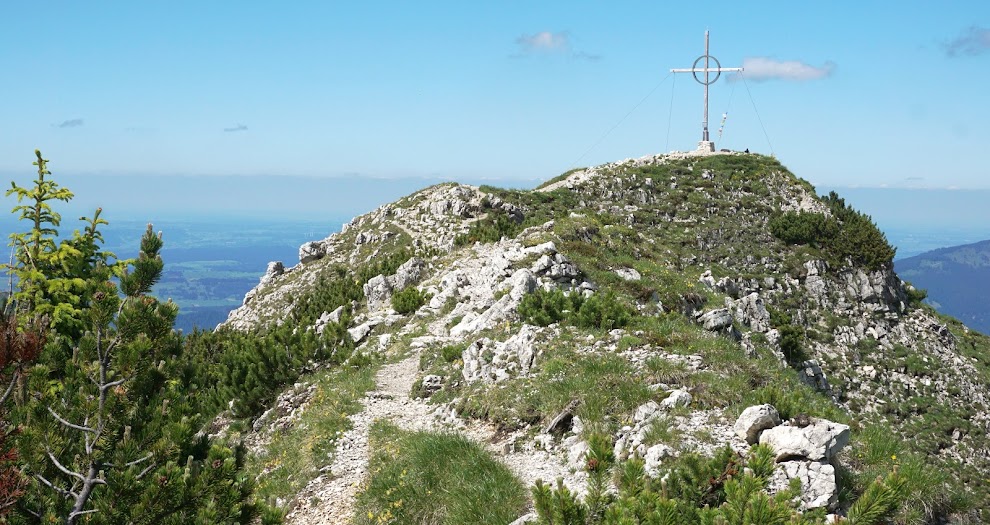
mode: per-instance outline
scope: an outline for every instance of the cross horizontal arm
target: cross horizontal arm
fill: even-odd
[[[744,68],[702,68],[698,69],[671,69],[670,71],[674,73],[699,72],[722,72],[743,71]]]

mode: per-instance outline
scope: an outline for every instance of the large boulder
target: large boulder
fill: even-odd
[[[395,291],[400,291],[408,287],[418,283],[422,279],[426,265],[425,261],[417,257],[413,257],[408,260],[397,268],[395,275],[389,277],[390,284]]]
[[[659,469],[664,459],[675,456],[675,450],[664,444],[657,444],[648,448],[644,457],[644,468],[647,474],[652,478],[658,477],[660,473]]]
[[[759,439],[760,434],[765,430],[769,429],[781,424],[781,419],[778,412],[774,406],[767,404],[747,407],[737,419],[734,429],[738,437],[746,439],[749,444],[755,444]]]
[[[261,277],[260,282],[262,284],[266,284],[272,282],[278,277],[284,274],[285,272],[284,264],[280,261],[273,261],[268,263],[265,274]]]
[[[537,350],[536,343],[542,329],[529,325],[524,325],[519,331],[505,341],[497,342],[487,338],[478,339],[468,346],[462,354],[462,377],[469,382],[482,381],[493,383],[528,374],[536,356]]]
[[[426,263],[422,259],[413,257],[398,267],[395,274],[390,276],[379,275],[372,278],[364,284],[363,290],[368,302],[369,310],[374,311],[388,304],[394,292],[400,291],[419,282],[425,273]]]
[[[815,420],[812,424],[803,427],[788,425],[782,425],[763,431],[759,438],[759,443],[768,445],[775,451],[777,463],[800,458],[804,458],[815,461],[830,461],[848,443],[850,434],[849,426],[825,420]]]
[[[641,275],[636,269],[632,268],[628,268],[622,267],[614,270],[615,273],[621,278],[628,281],[638,281],[642,279]]]
[[[368,308],[373,311],[390,300],[393,290],[392,286],[386,276],[382,275],[378,275],[368,280],[363,286],[363,291],[368,303]]]
[[[692,400],[692,396],[685,390],[680,389],[671,391],[667,398],[660,402],[660,408],[665,409],[669,409],[687,406]]]
[[[756,291],[743,297],[735,302],[735,318],[745,325],[751,327],[754,331],[761,332],[765,332],[771,328],[770,323],[770,315],[761,296]]]
[[[326,247],[323,242],[315,241],[311,241],[301,245],[299,251],[299,262],[304,264],[313,261],[323,258],[326,254]]]
[[[732,326],[733,318],[732,314],[725,308],[707,311],[698,317],[698,321],[702,323],[705,329],[711,331],[720,331]]]
[[[810,510],[820,508],[833,508],[838,500],[838,490],[835,477],[835,469],[831,464],[812,461],[788,461],[778,464],[768,483],[769,492],[774,493],[787,489],[791,480],[796,478],[801,481],[800,510]]]

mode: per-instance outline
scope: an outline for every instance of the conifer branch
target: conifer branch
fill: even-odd
[[[11,376],[11,378],[7,387],[4,392],[0,398],[0,406],[4,405],[9,397],[13,391],[15,385],[20,374],[20,367],[16,367]]]
[[[35,478],[39,480],[43,484],[61,495],[67,499],[71,499],[76,498],[77,494],[69,490],[64,489],[56,486],[48,480],[41,474],[35,474]],[[40,518],[40,514],[35,514],[35,516]]]
[[[92,428],[80,425],[74,424],[68,421],[62,417],[57,413],[50,407],[46,407],[49,413],[65,426],[77,430],[81,431],[95,434],[98,430]]]
[[[81,474],[70,470],[63,465],[59,461],[51,452],[46,450],[48,457],[55,467],[63,473],[67,475],[71,476],[85,483],[86,481],[85,477]]]

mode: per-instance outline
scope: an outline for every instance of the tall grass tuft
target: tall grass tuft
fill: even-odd
[[[354,523],[367,525],[384,523],[505,525],[524,513],[527,503],[526,491],[522,483],[503,465],[493,458],[479,445],[460,435],[431,432],[407,432],[385,421],[378,421],[371,428],[370,442],[373,450],[370,462],[370,478],[358,499]]]

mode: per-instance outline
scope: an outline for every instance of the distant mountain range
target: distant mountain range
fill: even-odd
[[[928,302],[937,308],[940,312],[954,316],[970,327],[984,333],[990,333],[990,239],[970,244],[939,249],[911,257],[895,261],[895,269],[902,279],[909,281],[918,288],[928,289]]]

